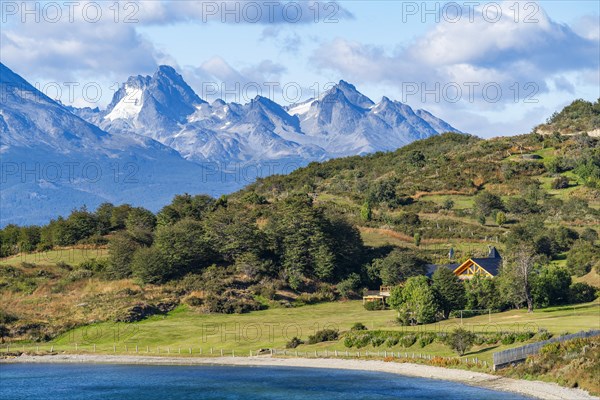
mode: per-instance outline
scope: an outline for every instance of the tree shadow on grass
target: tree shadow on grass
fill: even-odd
[[[479,354],[495,349],[499,347],[499,345],[495,345],[495,346],[488,347],[480,349],[480,350],[469,352],[464,354],[464,356],[475,355]]]

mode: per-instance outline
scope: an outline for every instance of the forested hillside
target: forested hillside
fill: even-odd
[[[571,277],[598,286],[600,206],[600,139],[584,135],[563,136],[559,131],[550,135],[535,134],[486,140],[452,132],[420,141],[393,152],[313,163],[288,175],[265,178],[232,195],[216,199],[201,195],[179,195],[156,215],[147,210],[126,205],[103,204],[96,210],[79,209],[44,226],[17,227],[11,224],[0,231],[2,259],[0,269],[1,323],[7,324],[9,336],[48,338],[68,327],[99,320],[130,321],[169,311],[182,302],[202,312],[240,313],[270,307],[287,307],[359,296],[364,288],[404,284],[409,277],[417,293],[431,286],[423,276],[429,263],[445,263],[487,254],[488,246],[497,246],[509,264],[496,280],[478,280],[462,286],[453,306],[443,306],[442,285],[455,285],[451,278],[441,276],[432,286],[433,304],[445,311],[411,323],[427,323],[460,308],[501,310],[533,304],[537,307],[592,300],[595,292],[583,283],[571,286]],[[531,257],[533,286],[524,292],[510,266],[513,259],[524,253]],[[87,256],[76,258],[70,255],[77,250],[88,249]]]

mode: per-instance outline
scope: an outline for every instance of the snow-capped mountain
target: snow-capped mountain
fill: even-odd
[[[2,159],[2,190],[0,196],[0,225],[42,223],[83,205],[94,208],[102,202],[129,203],[157,210],[178,193],[203,193],[218,195],[234,191],[250,183],[257,176],[287,172],[316,160],[395,149],[413,141],[446,131],[457,131],[452,126],[423,110],[414,111],[407,105],[384,98],[376,104],[343,80],[318,98],[285,108],[266,98],[258,96],[246,105],[217,100],[209,103],[201,99],[173,68],[162,65],[153,76],[130,77],[115,94],[106,110],[68,107],[47,97],[0,62],[0,155]]]
[[[354,86],[344,81],[340,83],[319,97],[287,108],[289,113],[299,118],[302,132],[311,137],[318,138],[321,145],[332,157],[393,150],[420,139],[445,132],[459,132],[455,128],[424,110],[415,111],[409,106],[385,97],[377,104],[356,90]]]
[[[0,156],[1,160],[0,225],[11,223],[27,224],[44,223],[60,214],[68,214],[73,208],[85,205],[93,209],[104,201],[141,205],[156,210],[168,203],[173,196],[185,192],[218,195],[232,191],[249,182],[222,179],[218,172],[184,159],[173,149],[147,137],[133,134],[119,135],[109,133],[73,114],[69,109],[47,97],[0,62]],[[89,109],[88,115],[98,114]]]
[[[342,81],[319,97],[286,108],[260,95],[246,105],[217,100],[210,104],[199,98],[172,67],[161,66],[154,76],[130,77],[115,95],[112,102],[105,111],[94,114],[87,111],[78,114],[109,132],[122,134],[131,133],[153,138],[179,152],[184,158],[197,162],[222,162],[227,163],[262,162],[266,160],[293,160],[303,163],[337,157],[396,149],[415,140],[448,131],[458,131],[452,126],[423,110],[413,111],[410,106],[384,98],[377,104],[357,90],[352,84]]]

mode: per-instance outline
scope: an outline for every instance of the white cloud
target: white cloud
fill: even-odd
[[[553,22],[541,9],[534,17],[538,22],[532,23],[515,19],[508,8],[516,3],[510,1],[502,3],[502,18],[493,24],[475,9],[474,19],[462,18],[458,22],[442,21],[408,47],[397,49],[394,53],[387,52],[381,47],[338,38],[323,44],[313,53],[312,60],[317,69],[337,71],[343,79],[350,79],[359,83],[377,83],[386,82],[401,88],[416,84],[424,91],[440,87],[442,101],[449,98],[443,92],[444,87],[459,86],[462,90],[459,104],[472,108],[472,102],[467,94],[472,92],[477,105],[482,108],[504,106],[517,100],[524,100],[535,91],[536,95],[548,92],[550,81],[569,72],[588,74],[592,71],[598,71],[600,55],[599,40],[578,35],[568,26]],[[499,87],[502,93],[500,98],[485,93],[485,87]],[[563,77],[556,82],[562,90],[568,90],[570,81]],[[422,101],[426,96],[418,96]]]

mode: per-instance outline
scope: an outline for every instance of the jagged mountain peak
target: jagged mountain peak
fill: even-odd
[[[350,102],[355,105],[365,109],[369,108],[374,105],[374,102],[366,96],[357,90],[355,86],[343,80],[340,80],[339,83],[332,88],[331,91],[340,91],[346,98]]]

